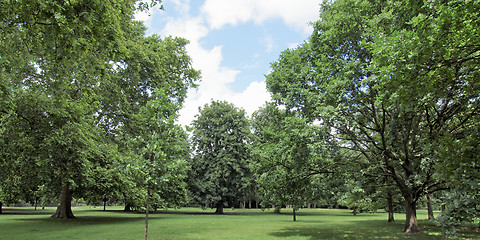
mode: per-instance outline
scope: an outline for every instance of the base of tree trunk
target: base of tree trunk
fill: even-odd
[[[129,212],[133,210],[131,210],[131,205],[128,203],[126,203],[123,211],[125,212]]]
[[[427,200],[427,206],[428,220],[432,221],[435,220],[433,211],[432,202],[430,195],[427,194],[426,196]]]
[[[275,206],[273,206],[274,210],[275,215],[276,214],[280,214],[281,212],[280,213],[281,209],[282,208]]]
[[[388,222],[391,223],[396,222],[394,220],[394,216],[393,212],[389,212],[388,215]]]
[[[388,216],[388,222],[392,223],[394,222],[394,218],[393,201],[393,197],[391,193],[389,192],[387,196],[387,200]]]
[[[0,214],[4,213],[2,211],[3,204],[4,203],[0,202]]]
[[[74,219],[75,217],[71,209],[72,194],[68,186],[63,186],[59,198],[60,204],[57,208],[56,212],[52,216],[52,218],[65,219]]]
[[[218,204],[217,202],[215,214],[224,214],[224,209],[223,202],[219,202]]]
[[[296,222],[296,212],[295,207],[291,208],[293,209],[293,221]]]
[[[406,210],[406,219],[405,228],[404,232],[410,234],[415,234],[420,233],[418,226],[418,223],[416,215],[416,203],[414,202],[412,203],[407,203]]]

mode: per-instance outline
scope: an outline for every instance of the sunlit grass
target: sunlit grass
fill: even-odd
[[[426,219],[426,215],[423,211],[419,211],[420,227],[422,233],[414,236],[402,234],[404,215],[400,214],[395,215],[396,223],[386,223],[387,215],[383,213],[370,214],[365,212],[354,217],[349,210],[319,209],[303,209],[298,212],[297,222],[292,221],[291,210],[283,209],[283,214],[273,214],[271,210],[262,211],[258,210],[228,209],[225,215],[213,215],[214,210],[205,210],[189,208],[164,211],[162,213],[152,214],[150,220],[149,239],[444,239],[439,230],[434,224],[422,219]],[[30,208],[8,208],[4,210],[5,214],[0,215],[0,239],[142,239],[144,228],[144,215],[136,213],[123,213],[120,207],[109,207],[107,212],[103,212],[102,208],[82,207],[73,209],[77,219],[64,221],[49,218],[55,209],[40,210],[34,211]],[[460,239],[480,239],[479,234],[472,230],[464,232],[459,235]]]

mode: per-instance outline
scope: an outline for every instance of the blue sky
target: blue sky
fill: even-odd
[[[272,0],[163,0],[165,11],[154,9],[148,14],[137,14],[137,19],[143,20],[148,28],[147,34],[169,35],[183,37],[190,41],[187,50],[192,59],[194,68],[202,71],[202,81],[198,89],[190,91],[183,108],[180,112],[179,124],[189,125],[198,112],[198,108],[213,100],[226,100],[238,107],[246,110],[249,115],[270,99],[270,95],[265,88],[265,76],[270,70],[270,63],[276,61],[283,50],[294,47],[306,40],[313,30],[309,23],[318,19],[318,15],[321,0],[300,0],[296,1]]]

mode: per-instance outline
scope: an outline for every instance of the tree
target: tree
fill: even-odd
[[[186,40],[178,38],[166,38],[162,40],[158,36],[144,37],[145,27],[132,19],[135,11],[152,7],[160,1],[137,5],[137,0],[125,1],[108,1],[65,2],[49,1],[36,2],[26,1],[13,1],[1,2],[1,39],[0,62],[2,82],[0,86],[5,99],[14,108],[1,108],[2,138],[1,166],[38,166],[34,172],[22,167],[20,171],[23,175],[21,185],[11,180],[13,186],[23,189],[33,182],[32,193],[40,186],[59,196],[60,204],[54,217],[63,218],[73,218],[70,203],[73,196],[84,196],[85,192],[100,191],[99,195],[119,184],[110,182],[97,186],[91,184],[103,179],[113,170],[109,167],[117,167],[122,164],[105,164],[115,160],[134,159],[139,155],[121,141],[132,139],[132,135],[139,133],[128,129],[135,115],[152,100],[157,100],[156,91],[162,92],[161,99],[170,102],[169,118],[175,116],[185,97],[187,90],[199,76],[199,72],[191,68],[191,61],[185,50]],[[19,179],[18,173],[6,171],[6,178]],[[170,130],[177,133],[172,139],[178,139],[182,131]],[[108,152],[118,147],[119,156]],[[122,182],[137,183],[124,178],[119,178]],[[149,135],[149,131],[139,132]],[[179,128],[169,124],[173,129]]]
[[[187,154],[186,135],[181,127],[174,123],[177,117],[178,105],[160,90],[156,90],[146,105],[141,108],[139,113],[132,116],[137,135],[132,137],[131,142],[140,161],[140,170],[144,176],[144,183],[140,187],[144,187],[147,191],[145,205],[146,212],[145,225],[145,239],[147,238],[148,228],[148,220],[149,208],[152,203],[157,206],[165,207],[178,205],[178,203],[185,202],[186,197],[185,182],[186,158]],[[152,202],[152,196],[155,196],[156,202]]]
[[[287,112],[278,109],[272,104],[270,104],[256,112],[253,117],[255,138],[254,146],[256,159],[253,168],[257,176],[258,182],[265,195],[265,202],[273,204],[291,204],[293,207],[293,220],[296,221],[295,209],[306,205],[310,199],[311,201],[313,176],[321,174],[332,173],[330,166],[332,160],[331,153],[333,144],[327,142],[330,140],[324,138],[326,135],[321,127],[316,126],[304,119],[294,115],[290,116]]]
[[[349,143],[346,147],[363,154],[371,166],[376,167],[393,180],[401,192],[406,204],[405,232],[414,233],[419,231],[416,216],[417,201],[425,194],[445,189],[444,180],[436,178],[435,171],[445,161],[432,150],[436,146],[442,146],[446,136],[465,131],[474,121],[474,116],[478,115],[478,59],[478,33],[470,30],[479,23],[464,20],[474,16],[472,10],[478,8],[473,1],[433,1],[431,5],[420,1],[390,2],[354,0],[329,2],[322,6],[320,20],[314,23],[315,30],[309,41],[296,49],[283,52],[277,63],[272,64],[273,70],[267,77],[267,86],[276,101],[284,104],[290,110],[299,112],[309,118],[316,119],[332,128],[335,137]],[[455,34],[450,34],[450,26],[454,26]],[[461,32],[468,32],[465,37]]]
[[[126,43],[129,51],[123,53],[112,66],[111,80],[103,85],[109,92],[102,97],[102,111],[97,118],[97,124],[105,130],[108,139],[118,145],[122,164],[118,165],[120,171],[124,171],[123,185],[143,185],[141,176],[130,166],[137,166],[139,170],[143,165],[142,161],[138,161],[137,157],[139,146],[135,144],[125,144],[131,143],[131,139],[140,136],[147,138],[152,133],[145,128],[150,125],[155,126],[159,124],[146,122],[148,119],[138,122],[139,114],[147,114],[144,108],[163,98],[167,98],[171,101],[168,116],[176,118],[177,112],[183,103],[189,88],[196,86],[195,82],[200,78],[200,73],[191,67],[191,59],[186,52],[185,46],[189,43],[186,39],[169,37],[161,38],[156,35],[144,37],[144,26],[136,26],[139,33],[135,33],[131,40]],[[140,208],[145,205],[141,200],[142,191],[140,187],[136,188],[125,187],[121,189],[126,206]],[[172,141],[177,141],[184,134],[178,131],[178,136],[170,136]],[[160,91],[161,95],[155,94],[156,91]],[[169,125],[174,128],[179,126]],[[164,109],[160,110],[164,112],[168,110]],[[157,116],[149,116],[153,119]]]
[[[227,102],[217,101],[213,101],[198,110],[201,112],[196,117],[192,124],[193,129],[192,136],[193,151],[194,156],[190,164],[191,168],[188,174],[189,189],[193,195],[193,200],[203,206],[215,206],[217,214],[223,214],[223,208],[225,203],[232,203],[241,198],[244,187],[243,177],[249,175],[249,168],[250,154],[247,146],[250,133],[249,124],[244,111]]]

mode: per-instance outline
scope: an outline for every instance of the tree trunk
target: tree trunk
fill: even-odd
[[[279,206],[274,206],[276,205],[272,206],[274,209],[274,213],[279,214],[281,209],[281,207]]]
[[[130,203],[126,203],[123,211],[126,212],[130,212],[131,210],[131,204]]]
[[[223,214],[224,212],[224,203],[223,201],[219,201],[216,205],[216,209],[215,214]]]
[[[253,208],[252,207],[252,204],[250,203],[252,203],[250,199],[249,201],[249,209]]]
[[[417,218],[416,213],[416,202],[407,200],[406,203],[406,215],[405,230],[404,228],[405,233],[411,233],[413,234],[418,233],[420,232],[418,226]]]
[[[353,210],[353,215],[356,216],[357,214],[357,207],[354,207]]]
[[[433,221],[435,219],[434,216],[432,205],[432,203],[431,198],[429,194],[426,194],[427,202],[427,208],[428,216],[428,220]]]
[[[0,200],[0,214],[4,213],[2,211],[3,204]]]
[[[292,207],[293,211],[293,221],[296,222],[296,212],[295,207]]]
[[[53,218],[68,219],[74,219],[75,217],[71,209],[71,205],[72,195],[71,190],[70,190],[68,185],[63,185],[62,188],[59,199],[60,203],[54,215],[52,215]]]
[[[149,209],[150,192],[150,188],[148,188],[147,191],[146,207],[145,222],[144,240],[147,240],[148,232],[148,225]]]
[[[393,197],[391,193],[388,193],[387,198],[387,204],[388,218],[388,222],[392,222],[393,224],[394,220],[394,216],[393,201]]]

